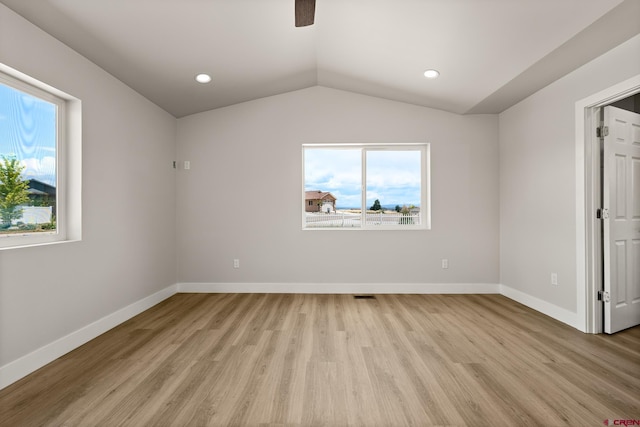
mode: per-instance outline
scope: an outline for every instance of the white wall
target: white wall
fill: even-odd
[[[490,283],[498,284],[498,170],[497,117],[493,115],[466,116],[320,87],[314,87],[178,119],[178,159],[191,161],[191,169],[178,172],[178,281],[189,283]],[[432,172],[432,229],[428,231],[301,231],[302,189],[301,144],[312,142],[431,142]],[[449,270],[441,269],[441,258],[449,258]],[[240,258],[240,269],[233,269],[233,258]]]
[[[500,215],[501,219],[500,262],[501,283],[514,289],[572,312],[577,312],[576,253],[576,200],[575,103],[580,100],[640,73],[640,35],[630,40],[566,76],[500,114],[499,119],[500,161]],[[559,286],[550,285],[551,272],[558,273]]]
[[[80,99],[83,107],[83,238],[82,242],[0,251],[0,369],[28,354],[139,300],[175,284],[175,171],[170,167],[175,155],[176,120],[171,116],[96,66],[0,4],[0,62],[47,83]]]

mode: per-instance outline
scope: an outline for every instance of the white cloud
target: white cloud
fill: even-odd
[[[25,169],[23,172],[24,176],[31,179],[36,179],[55,185],[56,165],[56,157],[46,156],[41,159],[33,158],[22,159],[21,162]]]
[[[367,156],[367,204],[378,198],[382,204],[420,204],[421,170],[421,151],[388,151],[368,151]],[[310,149],[305,151],[305,189],[310,190],[331,191],[338,199],[337,206],[359,206],[361,202],[362,173],[361,168],[361,150],[327,149]]]

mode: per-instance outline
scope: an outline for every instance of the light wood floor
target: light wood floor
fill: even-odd
[[[601,426],[605,419],[640,419],[640,327],[612,335],[586,335],[499,295],[379,295],[375,300],[358,300],[346,295],[178,294],[61,358],[0,392],[0,426],[186,426],[190,425],[233,426],[327,425],[398,426],[464,425],[475,426]]]

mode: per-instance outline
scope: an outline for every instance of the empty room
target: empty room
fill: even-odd
[[[0,0],[0,426],[468,426],[523,425],[560,426],[640,425],[640,0]]]

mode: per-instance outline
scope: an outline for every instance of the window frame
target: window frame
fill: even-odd
[[[55,154],[56,162],[56,230],[35,232],[0,234],[0,251],[11,249],[81,240],[81,102],[76,98],[3,64],[0,63],[0,83],[11,88],[56,105],[56,150]]]
[[[430,152],[430,144],[423,142],[415,143],[314,143],[302,144],[302,204],[302,230],[307,231],[326,230],[389,230],[406,231],[431,230]],[[343,227],[339,226],[311,227],[306,227],[305,178],[306,174],[305,167],[305,154],[307,149],[356,150],[360,150],[361,164],[361,186],[360,227]],[[412,225],[407,224],[400,226],[370,225],[366,221],[366,213],[368,209],[366,201],[367,193],[367,154],[371,151],[421,151],[421,182],[420,224]]]

